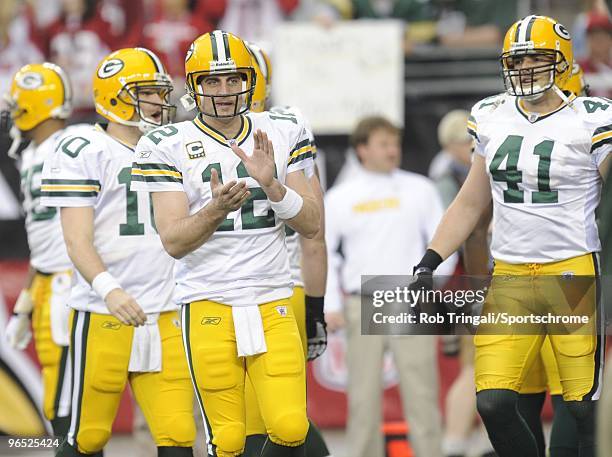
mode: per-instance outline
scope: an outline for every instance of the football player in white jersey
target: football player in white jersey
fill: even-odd
[[[494,279],[483,313],[504,293],[507,305],[525,312],[527,290],[510,291],[511,286],[502,276],[525,276],[533,278],[545,275],[597,277],[600,246],[594,215],[612,141],[612,112],[607,99],[568,96],[561,91],[571,74],[573,60],[570,34],[562,25],[551,18],[531,15],[515,23],[506,34],[501,62],[507,93],[482,100],[474,106],[467,128],[475,138],[475,155],[468,178],[441,222],[427,252],[414,271],[418,278],[413,287],[428,287],[431,273],[441,261],[457,249],[472,231],[484,209],[493,201],[493,226],[492,253],[495,260]],[[515,456],[538,457],[536,441],[518,412],[516,404],[526,373],[539,353],[546,334],[544,327],[538,335],[476,334],[475,371],[478,409],[499,457]],[[580,457],[594,456],[594,407],[600,392],[604,354],[601,316],[596,313],[586,328],[591,330],[589,334],[549,335],[559,372],[565,405],[577,421]],[[597,307],[599,292],[594,284],[583,297],[581,305]]]
[[[147,421],[160,456],[192,456],[192,446],[195,440],[195,424],[193,416],[193,391],[183,353],[178,312],[172,298],[174,286],[173,272],[174,260],[166,254],[154,226],[152,206],[148,195],[130,190],[131,170],[135,145],[144,132],[164,124],[171,119],[174,106],[167,103],[173,83],[157,56],[145,48],[128,48],[113,52],[100,63],[93,77],[93,96],[97,112],[110,122],[106,125],[87,126],[62,137],[51,155],[45,160],[42,183],[43,204],[60,208],[63,233],[69,255],[76,269],[76,282],[69,297],[72,309],[71,352],[73,373],[71,421],[67,440],[57,453],[61,456],[88,455],[101,452],[111,435],[111,428],[127,381]]]
[[[557,366],[550,339],[547,337],[542,345],[540,357],[537,357],[521,387],[519,401],[519,410],[537,439],[541,455],[545,454],[545,446],[541,415],[547,389],[551,397],[554,413],[549,443],[549,449],[551,457],[575,456],[578,452],[578,439],[575,419],[568,411],[563,400],[561,383]],[[567,96],[573,95],[579,97],[587,96],[589,87],[585,84],[583,69],[574,61],[571,75],[562,88]]]
[[[49,63],[25,65],[17,72],[5,97],[13,125],[12,131],[13,143],[9,151],[12,156],[23,138],[30,140],[30,144],[22,153],[19,162],[27,234],[30,251],[30,266],[26,283],[17,300],[6,330],[9,344],[14,348],[25,349],[31,339],[30,318],[33,326],[36,353],[41,364],[44,390],[43,411],[45,418],[51,422],[54,434],[60,437],[66,436],[70,418],[70,364],[68,360],[68,323],[69,309],[67,304],[70,290],[72,265],[68,256],[62,235],[60,218],[56,208],[41,206],[41,177],[44,160],[53,150],[58,139],[66,130],[66,120],[72,112],[72,99],[71,86],[67,76],[59,66]]]
[[[325,320],[323,313],[323,306],[327,272],[327,252],[324,234],[323,194],[315,161],[317,152],[312,130],[300,111],[293,107],[276,107],[268,108],[272,69],[270,59],[266,52],[256,45],[246,42],[254,57],[257,79],[252,101],[251,111],[260,112],[267,110],[276,115],[292,117],[304,124],[311,143],[313,160],[311,166],[304,170],[320,208],[321,214],[321,228],[318,234],[310,239],[301,236],[285,224],[285,239],[289,256],[289,265],[294,288],[290,303],[294,310],[307,361],[316,359],[324,352],[327,344],[327,336]],[[244,457],[258,456],[266,438],[266,433],[252,385],[247,378],[245,395],[247,420],[246,427],[247,436]],[[328,457],[330,453],[320,432],[311,420],[305,444],[307,457]]]
[[[199,112],[194,120],[163,127],[142,138],[138,145],[131,188],[152,192],[157,226],[166,250],[179,261],[176,272],[177,298],[182,304],[182,325],[186,352],[204,419],[210,456],[234,457],[242,454],[245,443],[244,383],[247,372],[253,384],[269,438],[263,447],[262,456],[303,456],[308,424],[306,413],[305,361],[295,317],[289,301],[293,291],[284,232],[285,222],[303,236],[312,237],[320,230],[320,212],[304,172],[312,160],[312,150],[303,126],[295,118],[267,113],[248,113],[256,80],[252,57],[243,41],[230,33],[218,30],[198,37],[187,52],[186,65],[187,89]]]

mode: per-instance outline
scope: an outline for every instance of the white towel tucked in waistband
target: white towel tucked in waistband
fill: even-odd
[[[160,372],[162,367],[161,358],[162,349],[161,346],[161,339],[158,324],[159,313],[147,314],[147,320],[144,325],[135,328],[133,336],[132,347],[128,371],[131,372]]]
[[[57,345],[64,346],[68,346],[70,338],[69,322],[70,312],[69,302],[71,287],[71,274],[67,272],[63,273],[58,273],[53,276],[51,283],[50,313],[51,319],[51,333],[52,339]]]
[[[265,353],[267,349],[265,340],[262,320],[259,308],[259,306],[233,306],[232,310],[237,347],[239,357],[255,355],[261,353]]]

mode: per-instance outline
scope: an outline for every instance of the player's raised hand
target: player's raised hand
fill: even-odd
[[[120,288],[114,289],[106,295],[105,302],[107,307],[113,316],[120,320],[123,324],[128,325],[136,326],[144,325],[146,321],[146,315],[140,306],[133,297]]]
[[[250,195],[245,181],[238,182],[234,180],[224,184],[220,181],[217,170],[213,168],[211,171],[211,176],[210,183],[212,194],[212,203],[215,209],[229,213],[238,209],[244,204]]]
[[[274,153],[272,142],[268,138],[266,133],[258,129],[254,135],[254,146],[253,153],[249,156],[239,147],[234,140],[230,140],[229,144],[232,150],[242,161],[249,175],[253,178],[263,187],[268,187],[273,183],[275,170]]]

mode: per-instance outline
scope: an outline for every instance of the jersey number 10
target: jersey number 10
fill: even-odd
[[[145,235],[144,224],[138,221],[138,202],[137,191],[130,191],[131,175],[131,167],[125,167],[119,172],[118,179],[119,184],[125,185],[126,191],[126,223],[119,225],[120,236],[124,236]],[[151,193],[148,194],[150,211],[150,218],[152,227],[156,232],[153,207],[151,199]]]

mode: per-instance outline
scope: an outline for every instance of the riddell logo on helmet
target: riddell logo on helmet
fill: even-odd
[[[528,41],[526,42],[515,42],[511,44],[511,51],[516,51],[531,50],[535,48],[535,45],[533,41]]]
[[[236,67],[235,61],[232,59],[224,61],[210,61],[210,67],[211,71],[235,69]]]

